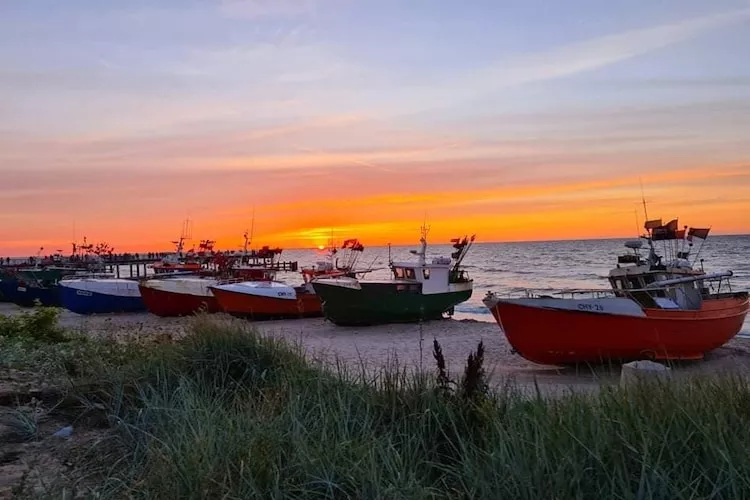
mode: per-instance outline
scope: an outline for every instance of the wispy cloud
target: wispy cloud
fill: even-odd
[[[504,86],[562,77],[603,67],[679,43],[693,39],[705,33],[733,23],[746,22],[750,16],[750,8],[738,10],[628,31],[596,38],[572,44],[503,64],[499,67],[489,69],[483,76],[488,80],[486,90],[492,90],[495,85]]]
[[[746,23],[750,18],[750,8],[736,10],[602,36],[534,53],[499,60],[485,67],[466,73],[460,78],[450,81],[433,81],[398,99],[401,112],[406,114],[454,107],[510,87],[536,82],[566,77],[608,66],[694,39],[706,33],[738,23]]]

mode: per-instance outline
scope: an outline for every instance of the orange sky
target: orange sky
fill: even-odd
[[[232,249],[240,247],[244,230],[250,227],[255,204],[254,246],[266,244],[289,248],[325,245],[332,231],[337,240],[356,236],[367,245],[415,243],[425,214],[431,227],[430,239],[434,243],[446,242],[452,237],[476,233],[479,241],[512,241],[635,236],[635,216],[643,224],[638,178],[591,172],[582,175],[504,183],[482,180],[491,178],[492,162],[477,161],[460,165],[451,161],[426,166],[423,173],[414,165],[399,165],[394,172],[359,172],[359,167],[306,171],[299,169],[263,177],[268,189],[253,184],[256,172],[214,172],[180,176],[142,174],[102,188],[103,178],[88,174],[61,182],[59,189],[45,190],[46,203],[22,203],[27,209],[4,214],[1,255],[31,254],[35,248],[68,250],[74,231],[79,242],[85,234],[90,242],[106,241],[120,251],[167,249],[178,234],[185,215],[193,221],[193,242],[205,238],[216,239],[220,248]],[[650,217],[680,218],[681,224],[713,227],[713,233],[750,233],[750,167],[742,163],[660,171],[643,177]],[[463,176],[460,170],[469,168],[486,174]],[[26,196],[38,196],[31,188]]]
[[[636,213],[642,227],[641,179],[651,215],[699,227],[711,226],[713,234],[750,233],[750,68],[748,61],[750,10],[743,0],[642,2],[635,8],[577,0],[540,7],[533,2],[437,2],[428,9],[403,2],[315,2],[238,0],[239,12],[219,0],[179,3],[156,0],[148,6],[113,2],[36,6],[22,2],[4,12],[0,41],[0,256],[70,251],[72,241],[108,242],[117,251],[169,250],[187,216],[193,221],[193,241],[215,238],[222,249],[238,249],[255,211],[254,246],[313,247],[326,243],[332,230],[337,240],[358,237],[364,245],[415,244],[426,216],[433,244],[473,232],[481,242],[636,236]]]

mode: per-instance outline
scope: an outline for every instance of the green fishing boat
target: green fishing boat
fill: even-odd
[[[385,280],[367,280],[348,277],[324,277],[313,280],[312,285],[321,302],[324,316],[336,325],[365,325],[418,322],[443,318],[445,313],[452,314],[454,306],[470,299],[473,289],[473,281],[460,266],[475,237],[451,240],[455,249],[450,258],[438,257],[426,262],[427,230],[422,228],[421,250],[411,252],[419,257],[416,262],[391,262],[389,266],[393,277]]]

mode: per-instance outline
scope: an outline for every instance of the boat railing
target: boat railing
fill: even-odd
[[[61,282],[66,281],[84,279],[111,279],[116,277],[114,273],[106,272],[76,272],[76,273],[64,276],[60,280]]]
[[[705,286],[700,287],[701,294],[705,296],[718,294],[722,292],[722,285],[726,285],[726,292],[731,292],[731,285],[729,280],[733,275],[732,271],[720,272],[652,282],[644,288],[613,289],[609,288],[593,288],[535,289],[529,288],[503,293],[491,292],[494,296],[508,298],[601,298],[617,296],[624,296],[633,298],[632,295],[639,293],[655,296],[669,289],[677,288],[683,285],[695,282],[716,282],[717,286],[713,293],[709,293]]]

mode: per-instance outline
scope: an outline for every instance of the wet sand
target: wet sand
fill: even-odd
[[[281,338],[301,346],[311,358],[329,362],[339,361],[356,370],[364,366],[370,373],[386,365],[396,364],[401,368],[416,369],[421,365],[427,371],[434,371],[433,338],[440,342],[450,373],[458,379],[470,352],[476,350],[479,341],[483,341],[485,349],[485,366],[495,386],[511,381],[530,390],[540,389],[544,393],[557,393],[569,390],[593,390],[603,385],[619,383],[620,366],[578,367],[563,368],[532,363],[513,352],[501,330],[495,323],[450,319],[424,323],[421,328],[416,324],[402,324],[362,327],[338,327],[322,318],[253,322],[253,326],[261,333]],[[194,318],[161,318],[148,313],[83,316],[63,310],[60,319],[61,326],[95,337],[105,337],[125,340],[168,335],[174,339],[185,335]],[[679,363],[673,370],[674,375],[699,376],[732,373],[744,375],[750,374],[750,339],[735,338],[726,345],[709,353],[704,361]],[[0,303],[0,314],[16,314],[23,309],[11,304]],[[219,321],[241,321],[222,314],[212,315]]]

